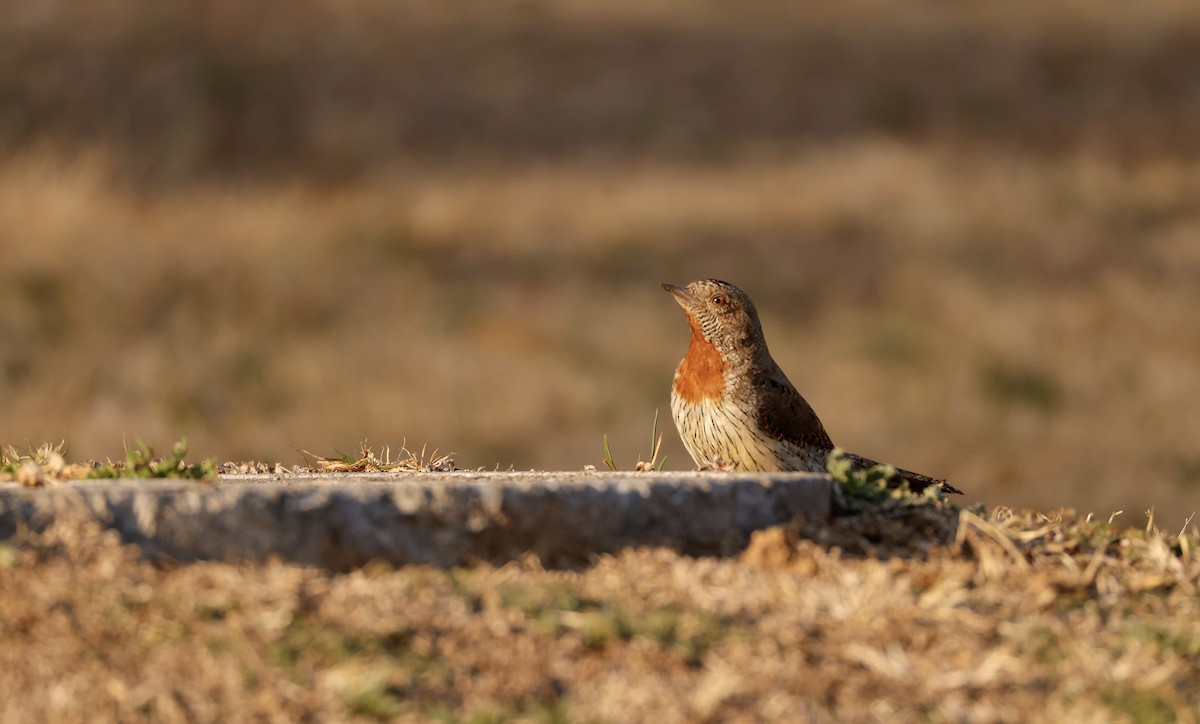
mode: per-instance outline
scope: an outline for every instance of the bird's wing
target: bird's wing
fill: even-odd
[[[833,444],[815,412],[776,365],[773,369],[762,370],[752,388],[761,391],[762,397],[756,401],[759,427],[773,438],[803,447],[807,446],[831,449]]]
[[[888,483],[889,487],[898,487],[902,481],[908,481],[910,490],[920,492],[931,486],[936,486],[945,494],[964,494],[944,480],[897,468],[897,476]],[[878,465],[876,461],[846,452],[845,457],[850,461],[852,470],[858,471],[867,470]]]

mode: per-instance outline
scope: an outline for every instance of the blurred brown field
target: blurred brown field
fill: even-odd
[[[299,462],[299,451],[353,450],[360,442],[452,449],[460,467],[574,468],[600,463],[604,433],[623,468],[646,456],[655,409],[666,415],[671,374],[688,341],[683,316],[657,284],[713,276],[739,284],[756,299],[774,355],[844,448],[952,480],[975,501],[1131,515],[1155,506],[1159,523],[1177,525],[1200,504],[1200,5],[1189,2],[843,2],[824,7],[777,2],[410,2],[301,0],[294,3],[81,1],[0,5],[0,444],[67,440],[74,458],[116,457],[138,437],[161,446],[187,436],[195,456]],[[667,468],[692,467],[667,421]]]
[[[601,556],[583,570],[546,570],[534,559],[440,570],[416,564],[393,569],[380,560],[341,574],[288,561],[157,563],[87,517],[60,515],[40,533],[26,530],[0,543],[0,694],[5,722],[639,722],[811,721],[1190,722],[1196,719],[1200,679],[1200,563],[1195,536],[1114,527],[1100,521],[999,512],[985,520],[970,513],[898,503],[829,522],[801,537],[792,525],[758,531],[738,557],[692,557],[664,548],[637,548]]]

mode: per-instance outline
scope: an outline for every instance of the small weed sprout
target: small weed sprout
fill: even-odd
[[[216,481],[217,477],[216,462],[212,459],[206,459],[196,464],[188,464],[185,460],[188,450],[188,441],[184,438],[172,445],[171,455],[161,458],[155,457],[153,448],[139,438],[133,448],[126,448],[126,460],[95,466],[89,471],[86,477],[93,479],[131,478],[157,479],[166,478],[179,478]]]
[[[666,461],[667,455],[659,459],[664,433],[658,430],[659,410],[656,409],[652,427],[650,447],[650,459],[643,461],[640,454],[633,470],[638,472],[661,471]],[[614,472],[618,470],[609,445],[608,437],[605,433],[603,437],[604,464],[609,470]]]

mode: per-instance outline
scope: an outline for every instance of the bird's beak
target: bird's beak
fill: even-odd
[[[686,309],[693,306],[698,302],[697,298],[693,295],[685,288],[678,285],[667,283],[661,283],[662,288],[674,296],[679,304]]]

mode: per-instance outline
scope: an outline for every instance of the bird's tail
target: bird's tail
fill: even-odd
[[[960,490],[951,485],[945,479],[939,479],[902,469],[897,468],[897,475],[888,482],[889,487],[899,487],[903,481],[907,481],[910,489],[915,492],[921,492],[931,486],[935,486],[942,492],[946,494],[964,494]],[[880,464],[873,460],[849,453],[845,453],[845,457],[851,464],[851,470],[860,471],[868,470]]]

